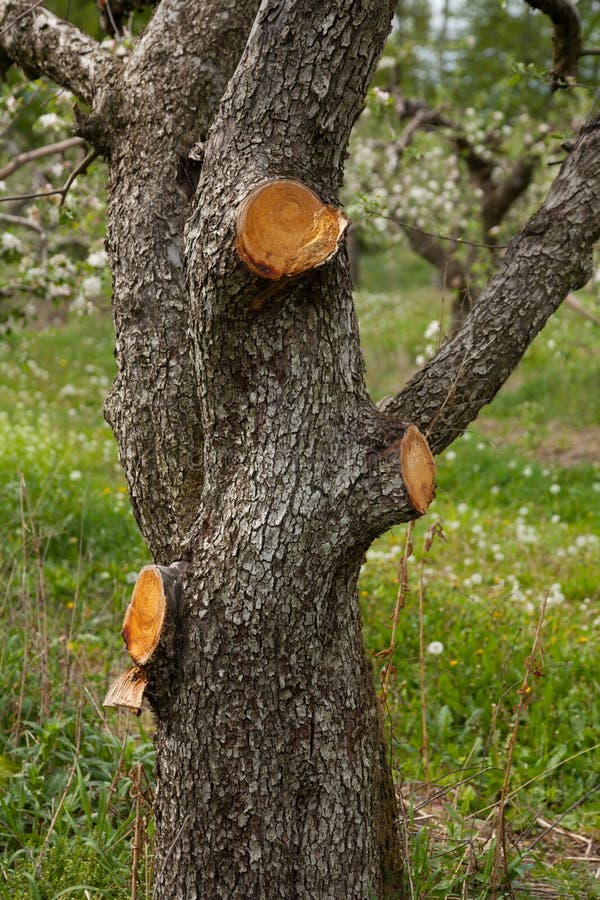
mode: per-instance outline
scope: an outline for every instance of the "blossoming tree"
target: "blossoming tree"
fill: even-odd
[[[106,402],[138,523],[157,565],[141,573],[124,632],[157,720],[156,898],[323,897],[363,898],[390,892],[401,867],[394,794],[371,672],[363,650],[356,584],[365,549],[387,527],[416,518],[427,506],[431,475],[426,439],[435,453],[450,444],[495,394],[564,296],[588,278],[593,245],[600,234],[600,119],[583,127],[542,206],[518,235],[463,327],[381,412],[367,395],[343,237],[343,217],[336,212],[347,143],[390,26],[393,2],[342,0],[335,4],[298,0],[198,0],[162,0],[129,58],[121,60],[78,29],[27,0],[0,0],[0,45],[3,61],[67,87],[79,101],[77,133],[109,159],[108,256],[112,272],[118,373]],[[257,186],[278,185],[287,178],[312,196],[273,193],[266,207],[248,207]],[[287,247],[294,265],[273,265],[269,252]]]

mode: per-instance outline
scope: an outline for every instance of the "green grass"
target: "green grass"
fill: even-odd
[[[563,850],[555,831],[528,855],[522,853],[540,831],[539,817],[573,831],[597,836],[600,823],[597,740],[600,715],[594,646],[599,620],[597,573],[600,560],[600,470],[594,452],[600,400],[600,330],[565,308],[534,343],[512,380],[465,436],[439,458],[438,494],[426,517],[416,525],[407,604],[400,612],[387,721],[396,775],[410,798],[408,847],[416,897],[486,897],[493,857],[488,817],[504,778],[507,747],[542,597],[548,591],[549,601],[542,634],[544,668],[531,680],[510,772],[509,828],[519,847],[511,850],[510,866],[521,897],[530,896],[525,885],[540,879],[562,897],[599,897],[598,886],[585,865],[561,858],[578,854],[563,834]],[[0,599],[3,638],[0,659],[0,898],[130,897],[130,845],[135,810],[130,772],[138,765],[152,778],[151,721],[99,709],[108,681],[128,664],[117,634],[135,573],[149,560],[131,515],[111,433],[102,420],[101,405],[114,371],[111,324],[102,318],[73,319],[62,329],[11,335],[0,346],[3,387],[0,397]],[[363,261],[365,285],[357,298],[370,385],[377,399],[399,388],[431,341],[424,333],[440,315],[441,301],[422,265],[389,252]],[[378,678],[385,660],[375,655],[388,647],[405,528],[397,528],[370,550],[360,582],[365,636]],[[442,653],[424,653],[430,776],[443,795],[427,821],[417,806],[423,780],[419,654],[418,573],[423,568],[425,644],[441,643]],[[423,555],[424,533],[439,520],[445,534]],[[146,871],[143,859],[138,870],[141,894]],[[141,812],[149,814],[148,791]]]

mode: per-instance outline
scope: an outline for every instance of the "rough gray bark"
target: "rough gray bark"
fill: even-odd
[[[266,176],[285,175],[301,179],[329,202],[336,202],[348,137],[390,23],[393,4],[369,0],[339,0],[334,9],[308,0],[271,0],[263,3],[234,76],[218,102],[240,56],[255,10],[254,4],[164,0],[121,75],[111,80],[108,119],[99,109],[87,123],[88,134],[111,155],[109,252],[114,274],[114,303],[119,373],[107,403],[140,526],[157,563],[185,559],[177,651],[152,660],[148,689],[157,719],[156,898],[358,898],[386,895],[398,868],[394,797],[374,688],[362,644],[356,582],[363,553],[377,533],[416,516],[401,476],[398,446],[409,420],[429,429],[437,450],[449,443],[493,395],[566,292],[580,283],[600,227],[600,134],[597,121],[583,134],[543,208],[516,240],[502,270],[463,329],[388,407],[379,413],[366,394],[356,321],[344,252],[320,269],[284,285],[256,308],[265,285],[240,264],[233,249],[236,213],[246,193]],[[70,82],[71,70],[51,41],[40,49],[36,71]],[[19,63],[28,31],[8,44],[0,5],[0,47]]]
[[[44,75],[72,91],[75,96],[90,106],[95,105],[106,113],[105,100],[122,68],[117,58],[100,46],[97,42],[69,23],[58,18],[40,4],[23,0],[0,0],[0,55],[19,65],[28,76],[35,78]]]
[[[105,405],[106,415],[115,432],[136,518],[157,562],[167,563],[179,558],[181,542],[199,505],[202,488],[202,429],[198,391],[188,341],[189,304],[183,233],[199,168],[200,143],[204,140],[229,77],[235,69],[256,12],[258,0],[213,0],[190,3],[185,0],[164,0],[132,54],[120,86],[120,126],[112,138],[109,192],[108,248],[113,272],[114,310],[118,374]]]

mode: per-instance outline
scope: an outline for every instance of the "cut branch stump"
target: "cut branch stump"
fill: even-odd
[[[169,567],[150,565],[144,567],[139,574],[134,587],[132,597],[125,614],[122,631],[123,637],[130,655],[136,665],[117,677],[108,690],[103,705],[128,708],[139,714],[142,708],[142,700],[147,686],[152,681],[151,690],[147,693],[151,703],[158,689],[151,664],[156,658],[159,645],[164,653],[164,658],[168,659],[174,656],[177,640],[177,626],[181,592],[181,575],[185,568],[185,563],[176,563]]]
[[[135,584],[131,601],[126,611],[122,629],[122,635],[130,655],[134,662],[140,666],[145,666],[150,662],[161,640],[164,636],[167,622],[174,622],[178,610],[181,593],[180,587],[181,563],[168,567],[149,565],[142,569]]]
[[[400,452],[402,476],[412,503],[416,510],[421,514],[425,513],[434,497],[436,465],[427,441],[425,437],[416,426],[411,424],[407,429],[400,443]]]
[[[290,179],[275,179],[260,185],[251,191],[241,205],[237,219],[236,250],[242,261],[256,274],[272,281],[295,276],[324,264],[336,253],[349,220],[343,211],[322,201],[317,194],[301,182]]]

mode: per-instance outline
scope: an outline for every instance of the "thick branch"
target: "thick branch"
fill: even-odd
[[[580,18],[575,3],[570,0],[524,0],[532,9],[538,9],[550,18],[554,27],[554,35],[553,39],[554,51],[553,66],[551,72],[553,89],[566,86],[569,79],[576,77],[578,60],[582,50]]]
[[[192,148],[206,137],[221,97],[241,55],[259,0],[163,0],[135,49],[125,72],[122,114],[124,121],[112,155],[110,187],[108,251],[114,275],[114,310],[118,372],[104,410],[117,438],[137,521],[156,558],[164,563],[180,557],[181,540],[196,512],[202,488],[202,434],[196,377],[189,347],[188,275],[184,263],[183,230],[200,168],[198,148],[192,156]]]
[[[590,277],[593,246],[600,236],[600,117],[583,128],[574,150],[567,158],[543,205],[512,242],[500,270],[487,287],[459,333],[444,345],[433,360],[413,378],[399,395],[386,406],[386,413],[414,421],[427,436],[434,452],[438,453],[454,440],[492,399],[518,363],[527,347],[569,292],[582,286]]]
[[[29,0],[0,0],[0,50],[14,63],[20,67],[32,78],[45,76],[68,90],[91,107],[99,92],[103,92],[121,70],[119,61],[89,36],[71,24],[54,16],[49,10]]]
[[[394,4],[389,0],[344,0],[332,7],[307,0],[284,4],[270,0],[262,5],[243,58],[225,97],[204,166],[218,169],[224,164],[236,167],[234,179],[254,180],[261,170],[263,178],[278,175],[294,175],[315,188],[328,200],[335,199],[342,177],[342,166],[351,129],[363,105],[365,90],[390,27]]]

